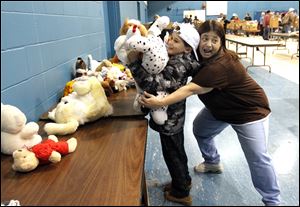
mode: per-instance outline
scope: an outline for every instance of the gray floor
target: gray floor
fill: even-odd
[[[263,206],[260,195],[253,187],[248,166],[235,133],[231,127],[227,127],[221,134],[216,137],[216,142],[225,171],[221,174],[198,174],[193,171],[194,166],[203,161],[202,157],[192,133],[192,123],[194,118],[203,106],[197,97],[194,96],[187,99],[187,105],[185,131],[185,146],[188,158],[188,164],[193,186],[191,190],[194,206]],[[264,89],[269,99],[272,112],[270,119],[270,127],[268,145],[278,177],[281,190],[282,206],[299,206],[299,85],[274,73],[269,73],[267,70],[259,68],[250,68],[249,73]],[[150,205],[159,206],[179,206],[181,205],[164,200],[162,186],[170,181],[170,177],[162,155],[159,137],[157,133],[149,128],[148,135],[145,169],[148,192]]]

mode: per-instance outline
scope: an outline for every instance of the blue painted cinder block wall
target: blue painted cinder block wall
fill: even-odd
[[[38,121],[39,117],[51,107],[60,100],[66,82],[72,79],[72,68],[78,56],[85,58],[88,54],[92,54],[94,59],[99,60],[110,58],[113,52],[107,42],[114,41],[107,31],[109,27],[108,23],[107,2],[102,1],[1,1],[1,103],[14,105],[24,112],[29,121]],[[119,11],[112,11],[121,13],[120,23],[127,17],[138,19],[138,4],[139,6],[140,21],[145,22],[147,13],[147,8],[144,1],[131,1],[127,2],[119,2],[120,6]],[[119,31],[119,26],[113,28]]]
[[[275,11],[287,11],[290,7],[294,8],[299,12],[299,1],[227,1],[227,16],[229,20],[234,12],[239,16],[242,20],[248,11],[253,18],[255,12],[260,11],[264,11],[268,10]],[[148,1],[148,21],[151,21],[155,14],[170,16],[171,21],[176,22],[174,21],[181,22],[183,19],[183,10],[201,10],[201,5],[206,1]],[[218,16],[206,16],[206,19],[216,19]]]
[[[46,111],[54,104],[58,102],[62,94],[63,89],[67,81],[71,80],[72,76],[72,68],[77,57],[92,54],[95,59],[100,60],[106,58],[106,41],[104,32],[105,30],[103,14],[103,2],[82,1],[78,2],[57,1],[51,2],[43,1],[11,2],[1,1],[1,101],[5,104],[10,104],[19,107],[26,115],[28,120],[37,121],[40,115]]]

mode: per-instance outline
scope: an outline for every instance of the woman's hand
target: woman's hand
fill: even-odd
[[[162,99],[155,96],[146,92],[145,91],[143,97],[142,95],[139,101],[140,102],[142,106],[149,108],[154,109],[164,106],[162,102]]]

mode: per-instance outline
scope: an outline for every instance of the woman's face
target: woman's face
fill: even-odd
[[[167,49],[168,53],[170,56],[180,54],[185,52],[186,50],[185,46],[183,41],[176,32],[173,32],[170,36],[167,43]]]
[[[204,33],[202,34],[200,38],[199,51],[201,55],[204,59],[207,59],[212,57],[216,54],[217,54],[221,46],[221,40],[220,38],[215,32],[211,31],[210,32]]]

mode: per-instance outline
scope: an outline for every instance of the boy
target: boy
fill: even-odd
[[[191,24],[178,24],[177,28],[173,31],[168,40],[167,45],[167,51],[169,56],[169,60],[166,67],[157,75],[148,74],[141,65],[141,61],[138,60],[128,66],[129,67],[138,85],[143,86],[142,90],[156,94],[156,91],[164,91],[171,93],[187,83],[188,77],[197,74],[200,65],[198,62],[198,56],[196,51],[199,45],[200,37],[196,29]],[[192,199],[189,194],[191,187],[191,178],[188,171],[187,158],[184,146],[184,132],[183,132],[185,116],[185,100],[182,101],[168,106],[167,112],[168,118],[166,122],[162,125],[156,124],[151,117],[149,123],[150,127],[159,133],[162,146],[162,150],[164,158],[172,179],[171,183],[165,186],[165,199],[187,205],[192,205]],[[133,61],[130,53],[128,57],[131,63]]]

